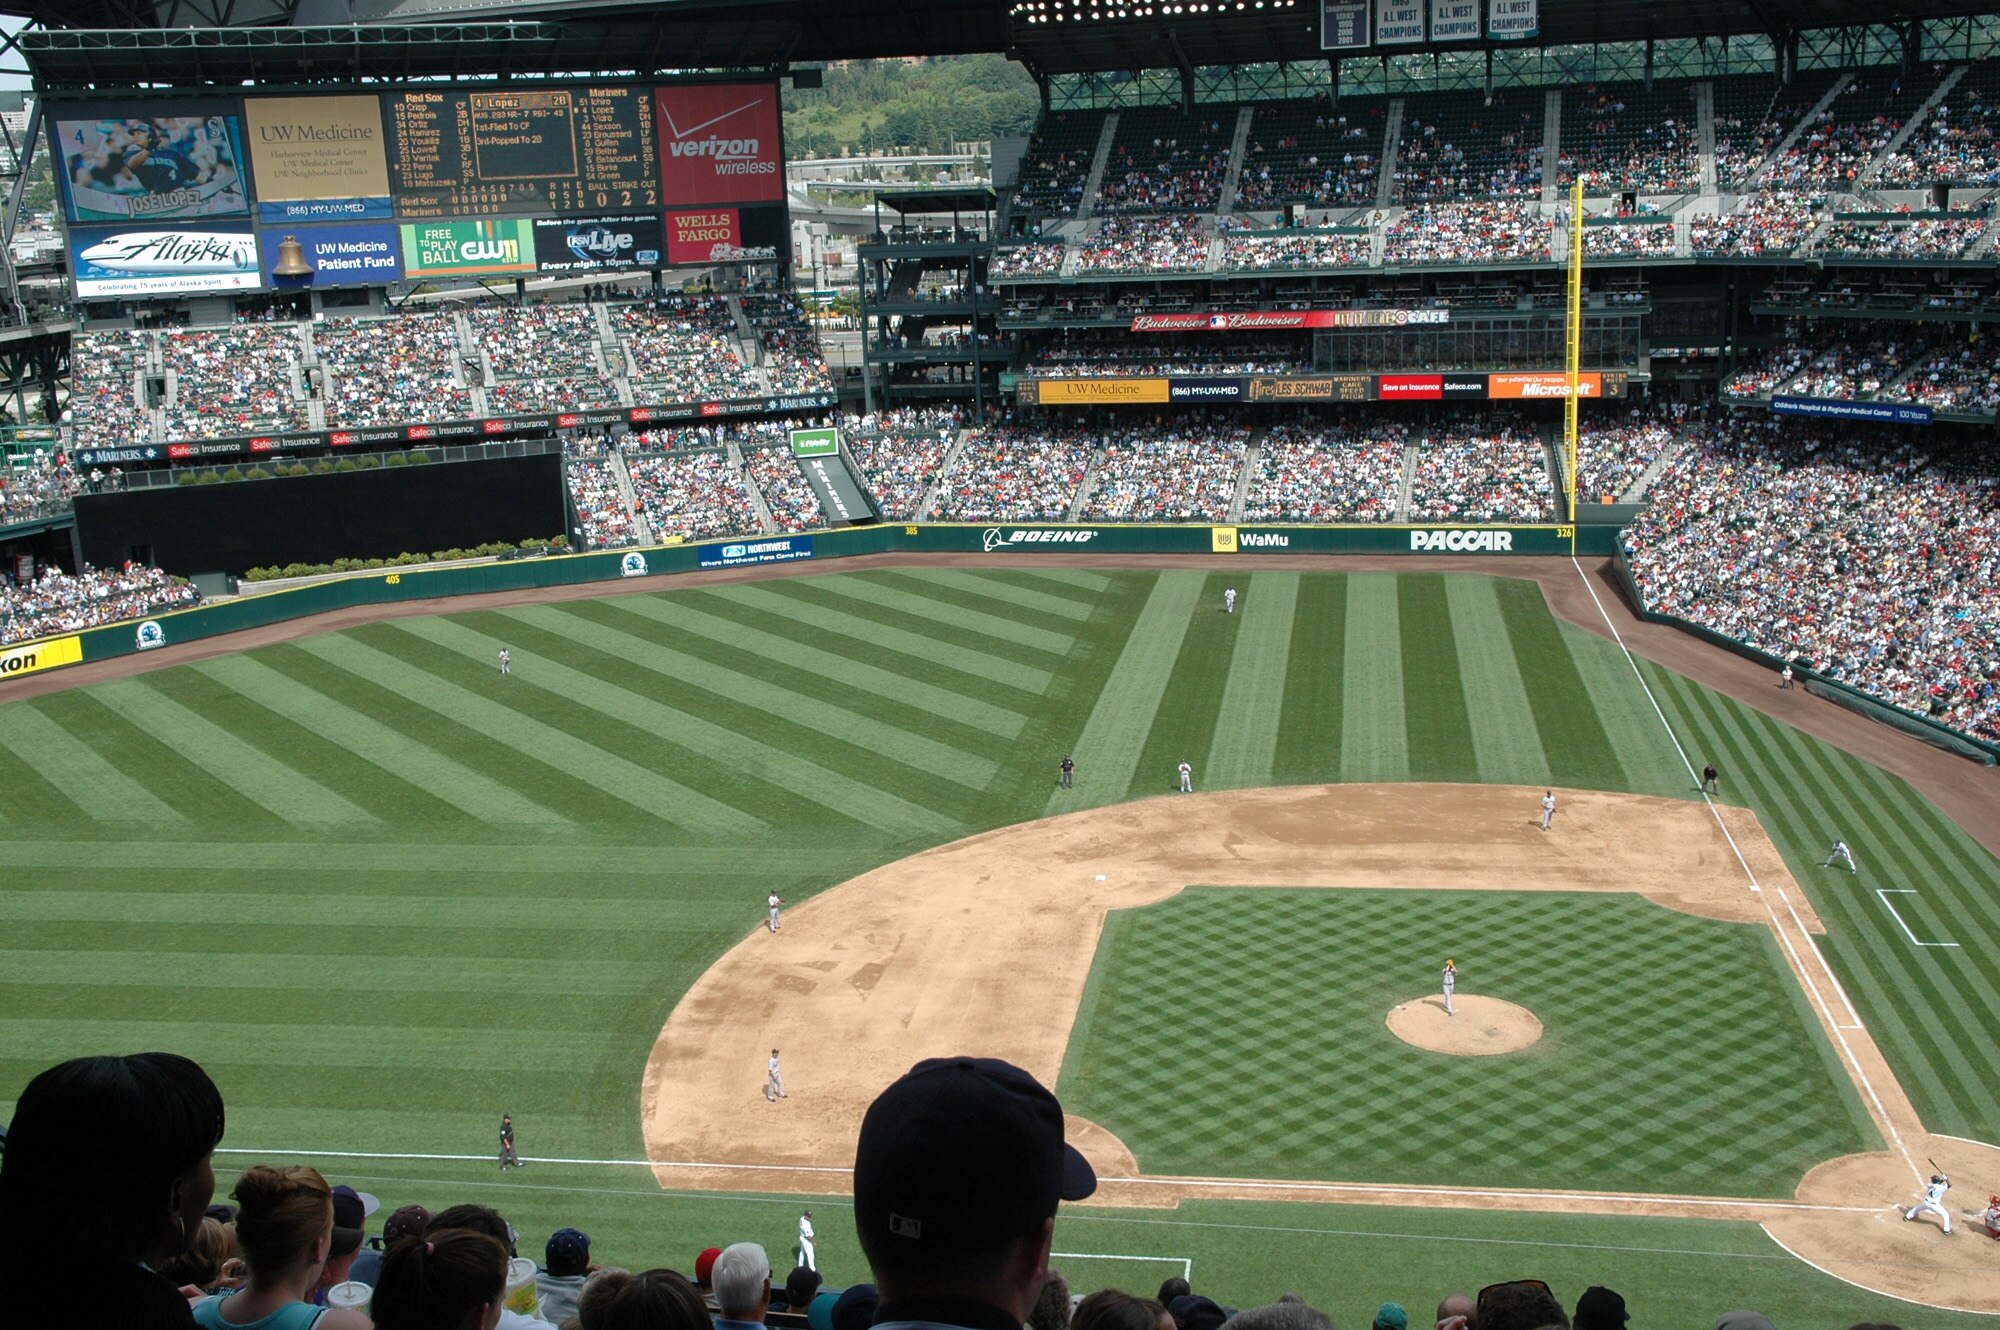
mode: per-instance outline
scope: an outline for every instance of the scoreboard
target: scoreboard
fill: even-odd
[[[654,116],[647,88],[614,85],[495,91],[448,89],[401,92],[385,99],[391,192],[399,216],[412,219],[448,219],[658,208],[662,201]]]

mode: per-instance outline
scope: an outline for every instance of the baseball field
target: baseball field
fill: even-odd
[[[918,1055],[973,1050],[1012,1057],[1055,1083],[1106,1183],[1098,1204],[1064,1211],[1056,1241],[1073,1284],[1142,1290],[1177,1272],[1225,1303],[1296,1289],[1346,1323],[1511,1276],[1617,1287],[1650,1324],[1706,1324],[1728,1306],[1761,1307],[1783,1324],[1987,1325],[2000,1308],[2000,1249],[1970,1216],[2000,1184],[2000,985],[1984,962],[2000,941],[2000,860],[1902,778],[1807,733],[1803,692],[1738,700],[1555,615],[1535,581],[1477,573],[1075,566],[910,564],[392,618],[202,655],[132,660],[136,673],[0,700],[0,1118],[33,1072],[79,1052],[172,1048],[204,1063],[228,1101],[227,1163],[306,1159],[394,1204],[487,1200],[533,1245],[565,1223],[590,1231],[603,1261],[682,1266],[711,1241],[762,1240],[780,1266],[805,1195],[833,1284],[866,1275],[842,1208],[853,1126],[875,1090]],[[1954,1236],[1900,1217],[1934,1158],[1953,1175]],[[502,1176],[491,1163],[499,1114],[512,1112],[529,1168]],[[768,1105],[760,1092],[769,1048],[782,1047],[789,1099]],[[1437,977],[1450,955],[1467,1010],[1444,1019]],[[1820,867],[1835,836],[1852,845],[1860,871]],[[763,927],[769,890],[787,899],[781,933]],[[1705,800],[1693,773],[1716,764],[1722,791]]]

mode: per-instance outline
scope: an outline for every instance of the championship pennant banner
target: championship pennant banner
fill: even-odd
[[[1489,0],[1487,36],[1496,40],[1522,40],[1534,38],[1538,33],[1538,0]]]
[[[1421,43],[1425,39],[1424,0],[1377,0],[1375,38],[1378,45]]]
[[[1479,0],[1432,0],[1431,39],[1435,42],[1462,41],[1477,41],[1481,35],[1479,6]]]
[[[1370,0],[1322,0],[1322,49],[1331,51],[1364,49],[1370,45]]]

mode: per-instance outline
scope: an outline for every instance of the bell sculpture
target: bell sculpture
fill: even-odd
[[[286,235],[280,241],[277,261],[272,270],[272,274],[275,278],[297,280],[311,277],[314,271],[305,258],[301,244],[295,236]]]

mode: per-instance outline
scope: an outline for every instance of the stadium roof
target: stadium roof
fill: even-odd
[[[843,59],[988,52],[1013,54],[1042,74],[1320,60],[1317,0],[1217,0],[852,0],[0,0],[0,10],[32,19],[51,31],[21,33],[20,45],[45,85],[70,87],[193,81],[309,82],[353,77],[770,68]],[[1541,0],[1538,43],[1555,45],[1788,31],[1993,13],[1997,0]]]

